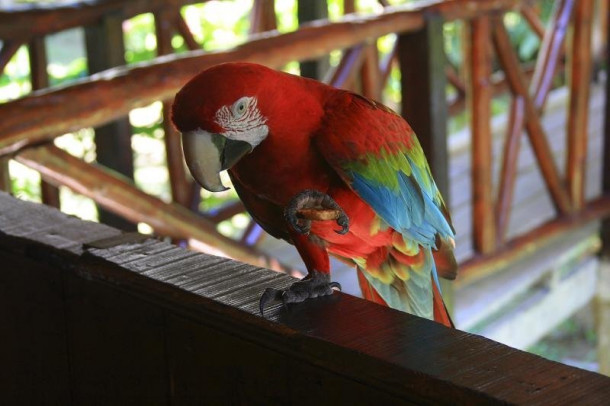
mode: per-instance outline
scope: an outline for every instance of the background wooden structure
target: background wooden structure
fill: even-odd
[[[216,52],[202,52],[178,11],[188,0],[127,2],[109,0],[69,6],[0,10],[1,68],[20,44],[29,44],[33,77],[37,88],[44,87],[42,37],[59,29],[92,24],[108,30],[120,20],[144,12],[155,13],[159,55],[171,54],[168,39],[172,32],[181,33],[192,52],[177,56],[167,56],[136,67],[118,66],[63,88],[38,91],[29,96],[0,105],[0,163],[10,157],[38,170],[46,182],[43,195],[45,202],[58,205],[53,186],[64,185],[95,200],[99,205],[131,222],[146,222],[159,234],[186,241],[209,252],[219,252],[250,263],[277,268],[291,268],[278,262],[273,248],[270,253],[258,246],[227,238],[218,233],[215,225],[243,210],[238,202],[213,215],[193,213],[198,192],[183,168],[178,135],[167,124],[167,106],[176,91],[193,75],[212,64],[234,60],[249,60],[278,68],[289,62],[325,58],[332,50],[343,49],[341,62],[326,75],[327,82],[378,98],[392,68],[398,65],[401,72],[402,111],[418,133],[430,159],[438,183],[450,198],[458,229],[458,252],[462,266],[455,293],[456,306],[487,307],[463,325],[472,326],[517,296],[509,289],[500,293],[496,290],[519,275],[510,265],[520,263],[529,281],[522,286],[537,286],[549,277],[559,288],[597,279],[597,274],[582,264],[582,279],[567,280],[561,264],[539,266],[540,255],[550,259],[563,247],[571,248],[567,262],[598,251],[597,223],[610,215],[608,129],[601,133],[600,123],[591,119],[590,101],[595,95],[590,83],[594,57],[591,41],[593,0],[558,0],[547,28],[541,23],[532,0],[426,1],[389,9],[375,16],[353,15],[337,21],[302,25],[296,32],[277,33],[272,0],[255,0],[249,41],[235,48]],[[137,189],[129,179],[111,170],[130,164],[124,160],[93,166],[52,145],[54,137],[82,127],[98,127],[122,118],[132,109],[158,100],[164,100],[167,159],[174,202],[166,203]],[[543,41],[535,67],[521,67],[501,18],[510,11],[521,13]],[[553,78],[557,73],[566,77],[568,114],[565,133],[545,128]],[[446,116],[466,107],[470,114],[469,153],[453,157],[445,126]],[[458,20],[464,25],[465,73],[443,59],[443,23]],[[494,129],[490,106],[493,95],[508,91],[512,105],[500,139]],[[524,197],[523,189],[539,190],[522,183],[524,158],[544,189],[542,206]],[[399,34],[394,50],[382,58],[374,45],[378,37],[393,33]],[[525,201],[546,209],[535,211],[526,222],[515,208]],[[447,103],[444,84],[450,83],[458,96]],[[586,189],[586,181],[601,183],[601,174],[605,174],[602,188]],[[344,1],[346,11],[355,11],[354,1]],[[607,2],[602,1],[600,15],[607,15]],[[470,184],[470,196],[462,191],[468,188],[454,178]],[[0,184],[8,189],[6,176],[0,176]],[[590,299],[595,290],[588,290],[582,300]],[[309,16],[320,16],[319,10],[309,10]]]
[[[340,293],[293,307],[270,309],[267,319],[258,315],[258,299],[265,286],[286,287],[295,280],[289,276],[226,259],[197,253],[136,234],[125,234],[107,226],[82,221],[40,205],[19,201],[0,191],[0,259],[5,265],[0,273],[0,316],[12,333],[0,337],[3,365],[0,382],[0,396],[6,403],[117,404],[190,404],[194,403],[235,404],[307,404],[324,402],[359,404],[551,404],[556,405],[605,404],[610,395],[610,378],[553,362],[482,338]]]

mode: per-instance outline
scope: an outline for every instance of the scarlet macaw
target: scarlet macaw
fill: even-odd
[[[172,120],[182,135],[185,157],[193,177],[206,189],[212,191],[225,190],[218,174],[227,168],[234,187],[250,214],[270,234],[295,244],[308,270],[308,276],[279,294],[284,302],[298,302],[307,298],[330,294],[337,284],[330,281],[329,253],[355,265],[364,298],[451,326],[450,319],[441,297],[437,273],[446,278],[455,279],[457,265],[453,254],[454,233],[448,212],[433,179],[421,147],[413,131],[404,119],[383,105],[351,92],[337,89],[313,80],[277,71],[252,63],[226,63],[209,68],[192,79],[177,93],[173,106]],[[300,220],[295,216],[298,209],[337,209],[340,214],[336,222]]]

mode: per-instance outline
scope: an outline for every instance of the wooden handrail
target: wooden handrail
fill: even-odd
[[[31,38],[71,28],[84,26],[95,22],[105,15],[119,12],[123,18],[128,19],[139,14],[151,12],[168,7],[178,7],[189,4],[200,3],[207,0],[148,0],[144,1],[106,0],[89,0],[83,1],[62,2],[57,4],[26,3],[0,7],[0,39],[5,40],[19,39],[27,41]]]
[[[17,327],[3,340],[7,350],[29,349],[12,353],[2,366],[12,370],[1,398],[9,403],[70,403],[70,398],[85,403],[102,400],[114,404],[126,402],[166,404],[186,402],[205,403],[310,404],[323,399],[340,399],[341,403],[423,404],[456,405],[489,404],[603,404],[610,396],[610,378],[554,362],[495,342],[337,292],[331,296],[284,308],[276,305],[268,310],[266,319],[258,314],[258,298],[265,287],[286,288],[294,278],[230,260],[192,252],[138,235],[125,235],[107,226],[82,221],[45,206],[20,201],[0,192],[0,259],[5,266],[0,271],[0,279],[8,289],[0,298],[2,308],[19,310],[6,313],[9,325]],[[35,377],[47,390],[31,392],[31,383],[22,376]],[[20,319],[22,314],[28,314],[27,323]]]
[[[127,114],[130,110],[147,105],[158,100],[168,100],[192,77],[205,68],[219,63],[239,60],[262,63],[274,67],[279,67],[291,61],[320,57],[335,49],[347,48],[390,33],[415,31],[423,27],[426,13],[439,12],[445,20],[464,19],[483,14],[511,9],[519,6],[525,0],[454,0],[450,1],[424,1],[405,6],[392,8],[376,16],[361,16],[349,15],[336,22],[315,22],[306,25],[294,32],[284,34],[266,33],[254,36],[246,43],[230,50],[208,53],[204,51],[193,51],[177,56],[165,56],[136,66],[117,68],[102,72],[63,88],[37,92],[20,99],[0,105],[0,155],[12,154],[23,148],[37,143],[49,141],[61,134],[85,127],[97,126]]]
[[[134,222],[145,222],[154,228],[157,233],[178,239],[193,240],[201,246],[207,246],[207,252],[213,252],[262,266],[267,264],[265,256],[254,250],[216,232],[214,223],[198,215],[175,203],[167,203],[138,189],[127,179],[102,167],[91,165],[54,146],[43,146],[26,150],[17,157],[18,161],[40,172],[43,179],[57,186],[64,185],[79,193],[92,199],[104,207]]]

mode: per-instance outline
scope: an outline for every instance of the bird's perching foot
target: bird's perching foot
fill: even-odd
[[[316,271],[313,271],[305,278],[291,285],[288,289],[282,290],[271,288],[267,288],[261,297],[259,304],[260,312],[264,317],[264,310],[267,305],[272,302],[282,302],[282,304],[295,303],[302,302],[307,299],[331,295],[335,289],[341,291],[341,285],[337,282],[330,282],[330,274]]]
[[[302,234],[308,234],[311,228],[311,221],[335,220],[342,229],[334,230],[339,234],[346,234],[349,230],[349,219],[341,207],[327,194],[314,190],[307,189],[296,195],[289,203],[284,212],[286,220],[296,231]]]

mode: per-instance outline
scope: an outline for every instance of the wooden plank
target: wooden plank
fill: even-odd
[[[65,254],[58,260],[52,244],[38,248],[48,253],[36,260],[61,266],[67,294],[65,299],[72,370],[72,392],[77,404],[100,398],[116,404],[128,399],[142,399],[146,403],[182,403],[190,393],[196,398],[209,392],[211,400],[228,394],[237,403],[289,399],[289,403],[304,404],[316,399],[379,399],[392,403],[394,399],[407,404],[534,404],[548,401],[554,404],[601,403],[610,395],[610,380],[599,375],[548,361],[477,336],[446,328],[438,324],[340,293],[285,308],[274,306],[263,319],[255,307],[262,288],[268,283],[278,287],[289,285],[295,279],[267,270],[233,262],[209,275],[199,271],[198,280],[178,286],[162,280],[164,272],[155,273],[152,269],[150,277],[113,262],[112,256],[101,255],[101,249],[91,249],[82,255]],[[289,377],[292,370],[302,379],[282,385],[266,386],[261,378]],[[28,208],[36,205],[16,202],[6,195],[0,195],[0,204]],[[131,243],[106,249],[120,256],[121,246],[133,252]],[[37,243],[22,238],[12,243],[29,245]],[[177,274],[184,264],[180,261],[170,273]],[[38,228],[44,228],[45,217],[37,217],[41,223]],[[243,311],[230,305],[239,302]],[[22,216],[17,222],[32,222]],[[6,240],[0,240],[1,250],[6,246]],[[39,211],[52,212],[51,208],[43,207]],[[208,256],[197,254],[206,263]],[[63,231],[67,224],[58,224]]]
[[[577,210],[582,208],[585,202],[585,181],[587,153],[587,135],[591,76],[593,67],[592,58],[591,38],[593,22],[593,0],[581,0],[576,3],[571,41],[570,74],[569,78],[570,98],[567,131],[568,142],[566,168],[567,187],[572,203],[573,209]]]
[[[107,69],[125,64],[124,54],[125,54],[122,25],[124,17],[119,13],[104,17],[98,24],[86,27],[85,31],[87,56],[87,63],[89,74],[94,74]],[[116,119],[114,121],[95,128],[96,161],[119,173],[133,180],[133,154],[131,146],[131,126],[128,117],[124,116]],[[108,224],[126,231],[135,231],[137,226],[112,211],[108,211],[98,206],[99,220],[103,223]]]
[[[0,247],[0,256],[2,263],[0,274],[0,321],[4,333],[0,335],[0,357],[2,364],[0,371],[0,387],[2,403],[9,404],[57,404],[68,405],[72,403],[69,375],[69,360],[66,337],[63,301],[64,295],[60,273],[58,269],[6,251]]]
[[[0,231],[0,239],[4,239],[9,235],[14,239],[25,239],[52,246],[62,250],[76,254],[83,253],[82,244],[118,235],[119,231],[113,228],[96,223],[84,221],[56,210],[48,210],[43,206],[27,202],[22,202],[0,191]]]
[[[550,286],[540,288],[520,299],[519,305],[510,312],[492,323],[479,333],[499,342],[506,343],[515,348],[524,349],[537,342],[574,313],[579,310],[591,301],[595,294],[599,261],[594,257],[590,257],[582,263],[574,265],[569,276],[559,280],[552,280]],[[528,334],[522,334],[523,330],[527,330]],[[555,279],[560,279],[557,275]]]
[[[593,255],[599,247],[599,240],[597,234],[597,224],[593,223],[588,226],[578,229],[557,239],[556,243],[541,247],[538,251],[527,257],[509,264],[497,270],[494,274],[482,279],[460,286],[456,291],[456,302],[457,312],[454,319],[458,328],[470,331],[478,324],[486,324],[503,309],[520,302],[525,292],[543,283],[545,278],[549,277],[551,271],[580,258]]]
[[[108,404],[120,404],[128,401],[143,404],[166,404],[168,398],[169,378],[166,366],[165,324],[163,311],[157,306],[135,298],[129,294],[71,275],[65,275],[65,302],[71,377],[71,393],[74,404],[90,404],[95,401]]]
[[[479,279],[489,274],[495,269],[517,260],[539,249],[540,247],[551,243],[562,234],[596,220],[610,216],[610,196],[604,196],[588,203],[580,216],[576,218],[565,216],[548,221],[541,226],[527,233],[513,239],[492,256],[475,256],[460,265],[460,277],[455,283],[460,284]]]
[[[467,93],[472,137],[472,162],[473,224],[473,245],[475,250],[483,254],[488,254],[496,249],[496,238],[492,178],[492,140],[490,123],[491,115],[491,90],[489,83],[491,72],[491,59],[489,43],[490,31],[490,22],[487,16],[470,21],[466,39],[467,70],[469,74],[468,85],[470,89]]]

